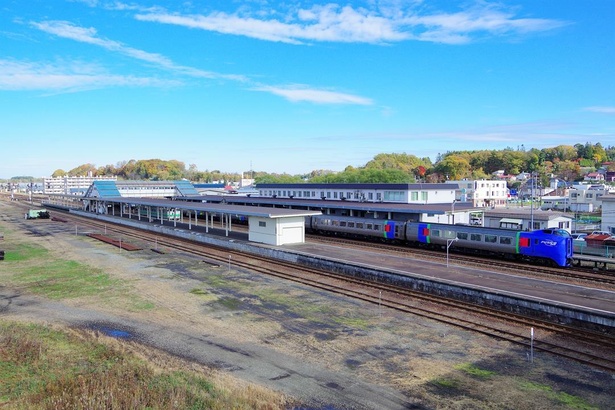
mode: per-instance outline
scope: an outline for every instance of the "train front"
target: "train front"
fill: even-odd
[[[518,240],[518,252],[533,261],[551,264],[561,267],[568,267],[572,265],[573,261],[573,241],[572,237],[568,231],[561,229],[545,229],[536,231],[520,233]]]

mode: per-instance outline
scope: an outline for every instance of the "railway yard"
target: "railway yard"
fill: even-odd
[[[350,275],[330,269],[270,258],[219,246],[214,246],[52,209],[49,220],[29,220],[22,218],[29,205],[0,199],[0,233],[4,233],[3,250],[14,241],[30,241],[48,249],[54,257],[71,259],[97,267],[125,283],[133,296],[155,306],[149,311],[131,309],[127,300],[114,299],[116,303],[102,303],[98,298],[43,300],[32,288],[22,287],[0,261],[1,292],[0,319],[25,321],[128,332],[131,343],[162,350],[190,361],[228,371],[238,378],[271,388],[297,400],[305,408],[437,408],[441,409],[486,408],[526,409],[609,408],[615,388],[615,330],[596,321],[586,326],[553,313],[530,317],[521,310],[481,303],[425,292],[422,286],[402,286],[386,276]],[[499,281],[510,294],[520,292],[544,301],[549,293],[583,298],[559,301],[612,319],[615,315],[615,277],[612,272],[579,267],[562,270],[394,246],[309,236],[305,245],[289,246],[289,251],[314,258],[327,257],[363,266],[385,265],[392,270],[407,269],[426,277],[437,271],[451,282],[472,276],[478,289]],[[241,244],[247,236],[238,225],[229,237],[220,229],[220,241]]]

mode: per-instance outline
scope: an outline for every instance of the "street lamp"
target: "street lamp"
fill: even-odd
[[[458,200],[454,199],[451,205],[451,212],[452,220],[452,224],[454,224],[454,212],[455,204],[457,201]]]
[[[447,239],[447,243],[446,252],[447,250],[446,257],[446,261],[447,269],[449,266],[449,249],[453,242],[455,242],[459,240],[458,237],[456,237],[452,239]]]

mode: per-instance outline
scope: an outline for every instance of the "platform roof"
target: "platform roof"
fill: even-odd
[[[123,203],[138,206],[148,206],[208,212],[270,218],[304,217],[306,216],[321,215],[320,211],[278,208],[238,205],[233,205],[228,203],[198,202],[194,202],[164,199],[147,198],[112,197],[114,198],[89,198],[93,200],[98,200],[102,202]]]
[[[226,195],[222,196],[212,195],[208,196],[188,196],[176,199],[182,201],[201,201],[206,200],[212,202],[217,202],[224,201],[230,204],[243,204],[255,206],[260,204],[267,205],[302,207],[308,207],[322,209],[326,208],[386,212],[423,213],[444,214],[450,212],[454,209],[456,211],[466,211],[473,210],[482,211],[482,208],[475,208],[471,203],[457,202],[453,205],[452,203],[440,204],[418,204],[375,202],[343,201],[337,200],[274,198],[266,197],[253,197]]]

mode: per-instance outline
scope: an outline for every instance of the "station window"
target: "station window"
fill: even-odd
[[[266,221],[259,221],[259,227],[266,227]]]

